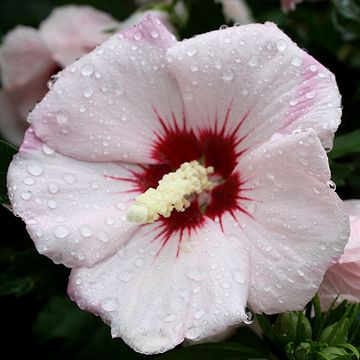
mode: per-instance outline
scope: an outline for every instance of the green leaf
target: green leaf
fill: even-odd
[[[16,253],[11,256],[4,268],[0,273],[0,296],[5,296],[14,295],[18,297],[22,296],[36,290],[43,293],[49,293],[56,289],[57,286],[67,286],[59,278],[63,273],[68,271],[63,268],[54,267],[53,263],[48,259],[38,254],[36,250],[33,248],[28,250]]]
[[[339,359],[343,356],[347,356],[348,355],[346,350],[338,347],[327,347],[318,352],[317,355],[316,359],[327,359],[325,360]]]
[[[348,41],[355,40],[360,38],[360,5],[358,0],[332,0],[334,7],[333,22],[335,27],[342,35],[344,39]]]
[[[210,343],[190,346],[185,348],[182,348],[171,351],[157,358],[159,360],[184,360],[182,359],[193,360],[203,359],[210,360],[236,360],[252,358],[255,359],[260,359],[267,358],[268,352],[266,348],[254,348],[236,343],[226,342],[220,343]]]
[[[337,186],[338,187],[344,186],[346,183],[346,181],[355,170],[356,167],[352,164],[342,164],[338,163],[333,160],[330,160],[329,165],[330,163],[331,173],[331,177]]]
[[[360,354],[357,348],[351,344],[350,343],[346,343],[344,344],[340,344],[336,346],[341,347],[343,348],[351,351],[356,359],[359,359],[360,355]]]
[[[38,317],[34,324],[33,330],[37,335],[39,340],[45,342],[55,338],[67,338],[75,340],[89,325],[89,314],[79,309],[69,298],[57,296],[54,296],[44,308]]]
[[[337,136],[334,140],[334,146],[332,150],[329,154],[329,158],[333,160],[345,156],[360,153],[360,129],[351,132],[343,135]]]
[[[16,148],[2,140],[0,140],[0,203],[7,204],[9,204],[9,200],[7,195],[6,178],[7,172],[9,165],[12,160],[13,156],[17,153],[18,150]]]
[[[42,348],[55,348],[57,351],[51,351],[45,358],[48,360],[60,360],[67,359],[86,360],[90,359],[127,360],[149,359],[149,358],[132,350],[119,339],[112,339],[110,333],[110,328],[98,318],[91,314],[81,310],[67,296],[53,296],[42,310],[35,321],[33,328],[33,332]]]

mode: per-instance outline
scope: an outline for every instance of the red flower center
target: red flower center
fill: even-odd
[[[183,126],[179,127],[176,117],[172,115],[173,123],[165,122],[158,114],[158,119],[162,128],[161,133],[156,133],[156,141],[152,149],[152,158],[157,161],[157,165],[141,165],[142,171],[133,174],[132,178],[127,180],[135,184],[133,191],[144,193],[149,187],[156,188],[159,182],[165,174],[176,170],[185,162],[197,160],[205,167],[213,166],[215,173],[208,178],[217,184],[212,190],[205,194],[191,196],[191,205],[183,212],[172,211],[171,217],[158,219],[160,231],[156,237],[162,239],[164,245],[173,234],[179,234],[179,245],[181,242],[184,231],[190,232],[204,226],[206,219],[218,220],[223,230],[222,217],[227,212],[236,220],[236,210],[251,216],[243,206],[244,202],[252,200],[244,194],[248,189],[244,187],[246,180],[242,179],[241,174],[235,169],[239,158],[247,149],[240,152],[236,151],[241,142],[246,136],[241,137],[237,134],[248,113],[240,120],[235,128],[228,130],[228,120],[230,113],[230,108],[220,129],[215,121],[214,129],[208,128],[202,129],[195,134],[193,130],[187,128],[185,118],[183,122]]]
[[[170,217],[161,219],[159,225],[162,229],[161,234],[166,242],[172,234],[178,232],[181,238],[184,231],[190,232],[204,225],[206,218],[213,220],[218,219],[222,227],[222,217],[227,211],[236,219],[235,211],[240,211],[247,213],[246,209],[242,206],[242,200],[251,200],[243,194],[248,189],[244,188],[245,180],[241,179],[241,174],[235,170],[239,158],[245,151],[237,152],[237,148],[244,138],[238,136],[239,130],[247,114],[238,123],[234,129],[227,131],[228,120],[230,113],[230,108],[222,125],[218,127],[216,121],[213,129],[207,128],[200,131],[196,134],[191,130],[187,129],[185,118],[180,129],[176,117],[172,116],[173,124],[166,122],[158,115],[162,128],[162,133],[156,133],[157,139],[152,150],[152,157],[157,161],[158,165],[143,166],[143,171],[135,174],[138,191],[145,192],[149,187],[156,188],[160,179],[166,174],[172,171],[176,171],[183,163],[197,160],[206,167],[212,166],[215,174],[209,178],[215,178],[217,185],[209,192],[208,196],[192,196],[191,201],[191,206],[183,212],[173,211]]]

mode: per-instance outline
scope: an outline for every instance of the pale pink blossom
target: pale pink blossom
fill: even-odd
[[[304,0],[281,0],[281,7],[284,12],[294,11],[296,8],[296,4],[300,3]]]
[[[112,29],[126,29],[139,22],[145,13],[135,13],[128,19],[120,23],[107,14],[88,6],[69,5],[54,9],[50,15],[41,23],[38,29],[20,25],[6,35],[0,48],[0,67],[2,84],[3,88],[0,92],[0,131],[6,139],[15,144],[20,145],[27,127],[26,118],[28,113],[34,106],[48,91],[47,84],[49,78],[61,69],[95,48],[99,44],[108,38]],[[169,25],[166,14],[154,10],[154,13]]]
[[[50,91],[31,113],[31,127],[18,154],[11,163],[8,174],[9,194],[14,212],[23,218],[39,252],[60,263],[73,268],[68,289],[69,295],[82,308],[99,315],[111,327],[112,337],[120,337],[137,351],[149,354],[166,351],[187,339],[198,340],[221,332],[248,319],[245,309],[247,304],[256,312],[274,313],[302,309],[315,293],[327,268],[341,255],[349,234],[348,217],[331,185],[327,157],[323,147],[331,148],[333,136],[340,122],[340,97],[334,77],[328,70],[295,44],[273,24],[252,24],[215,31],[178,42],[157,19],[147,16],[137,27],[113,36],[99,47],[63,70]],[[157,184],[164,174],[174,171],[182,164],[193,159],[214,168],[214,187],[189,198],[191,205],[182,212],[176,212],[151,224],[139,225],[127,221],[126,215],[136,196]]]
[[[322,283],[319,289],[319,295],[323,309],[327,309],[334,301],[337,297],[337,304],[344,300],[356,303],[360,302],[360,200],[348,200],[344,202],[345,208],[348,212],[350,216],[350,220],[351,234],[343,255],[342,255],[337,263],[327,270]]]
[[[217,2],[222,4],[223,9],[223,13],[225,17],[226,21],[232,21],[235,23],[242,25],[247,24],[253,22],[251,11],[247,4],[245,0],[214,0]]]

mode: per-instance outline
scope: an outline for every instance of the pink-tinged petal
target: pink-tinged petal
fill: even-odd
[[[319,294],[322,310],[325,311],[334,303],[335,299],[337,305],[344,300],[346,300],[352,303],[360,303],[360,261],[355,262],[333,265],[326,273],[319,289]]]
[[[265,141],[277,132],[290,133],[298,129],[314,128],[325,147],[331,148],[333,136],[340,122],[340,95],[333,74],[308,54],[302,50],[289,38],[272,23],[245,25],[211,32],[178,43],[167,51],[167,58],[172,72],[178,81],[183,94],[189,122],[195,128],[219,128],[229,132],[236,132],[240,141],[239,152]]]
[[[63,67],[73,62],[78,58],[94,49],[96,45],[100,44],[109,37],[108,29],[118,28],[118,22],[108,14],[89,6],[83,6],[69,5],[56,8],[41,24],[39,30],[41,36],[53,55],[53,58]]]
[[[186,339],[197,340],[219,333],[231,326],[247,319],[245,308],[248,294],[249,278],[248,255],[240,239],[234,236],[225,236],[221,231],[219,225],[213,222],[207,222],[204,227],[192,233],[191,238],[184,232],[179,253],[178,235],[172,236],[164,246],[156,237],[158,224],[144,226],[116,255],[90,268],[74,269],[71,274],[68,292],[73,299],[82,308],[100,315],[105,322],[112,326],[112,337],[120,337],[136,351],[149,354],[167,351]]]
[[[0,50],[0,63],[1,79],[3,88],[11,89],[14,87],[23,85],[27,83],[35,83],[35,80],[42,76],[43,73],[48,72],[48,69],[54,67],[54,62],[49,51],[40,36],[37,30],[29,27],[17,26],[14,30],[10,31],[4,38]]]
[[[248,238],[251,274],[249,300],[250,307],[257,312],[275,313],[293,310],[301,310],[317,291],[326,270],[335,262],[342,253],[349,236],[349,221],[342,202],[328,184],[330,173],[326,154],[314,132],[310,131],[301,134],[277,136],[243,158],[238,167],[238,171],[248,179],[246,183],[248,189],[247,196],[253,200],[246,202],[245,212],[239,212],[237,222],[243,234]],[[237,229],[224,223],[225,233],[235,233]]]
[[[350,216],[350,222],[351,232],[350,237],[345,249],[344,253],[339,260],[339,263],[344,264],[342,263],[360,262],[360,200],[348,200],[344,202],[346,210]]]
[[[123,160],[131,162],[145,163],[154,162],[151,152],[156,141],[163,132],[163,121],[173,124],[174,118],[181,122],[183,117],[182,100],[176,81],[171,77],[163,59],[166,49],[177,41],[155,17],[147,16],[138,26],[123,33],[114,35],[95,50],[64,70],[50,92],[30,115],[37,136],[61,153],[78,159],[102,161],[112,161]]]
[[[145,16],[149,15],[158,18],[161,22],[171,33],[175,34],[177,32],[176,31],[170,20],[169,13],[165,11],[156,10],[154,9],[149,9],[151,10],[141,11],[137,11],[133,13],[126,19],[120,23],[118,29],[121,30],[126,30],[142,21]]]
[[[38,139],[30,128],[27,132],[22,147],[10,165],[8,173],[8,189],[13,211],[25,221],[28,231],[40,253],[50,257],[55,263],[62,263],[69,267],[76,266],[90,266],[98,261],[115,253],[131,236],[137,227],[126,220],[126,210],[133,199],[132,183],[123,178],[128,178],[136,167],[119,163],[90,163],[74,160],[57,153]]]
[[[348,200],[344,202],[345,208],[348,212],[350,216],[350,220],[351,234],[348,242],[345,248],[344,254],[340,258],[338,263],[332,266],[326,273],[319,289],[319,294],[322,307],[325,311],[337,298],[337,304],[344,300],[357,303],[360,302],[360,200]]]
[[[294,11],[296,8],[296,4],[300,3],[304,0],[281,0],[281,6],[282,10],[286,13],[290,11]]]

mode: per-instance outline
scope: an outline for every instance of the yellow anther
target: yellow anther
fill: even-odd
[[[174,209],[177,211],[183,211],[190,206],[190,202],[186,197],[193,193],[199,194],[204,191],[211,190],[214,185],[208,179],[208,175],[214,172],[213,167],[204,168],[198,161],[184,162],[177,171],[164,175],[156,189],[150,188],[144,193],[135,198],[135,203],[129,209],[127,213],[127,217],[129,221],[141,224],[146,223],[152,223],[160,218],[160,216],[169,217]]]

